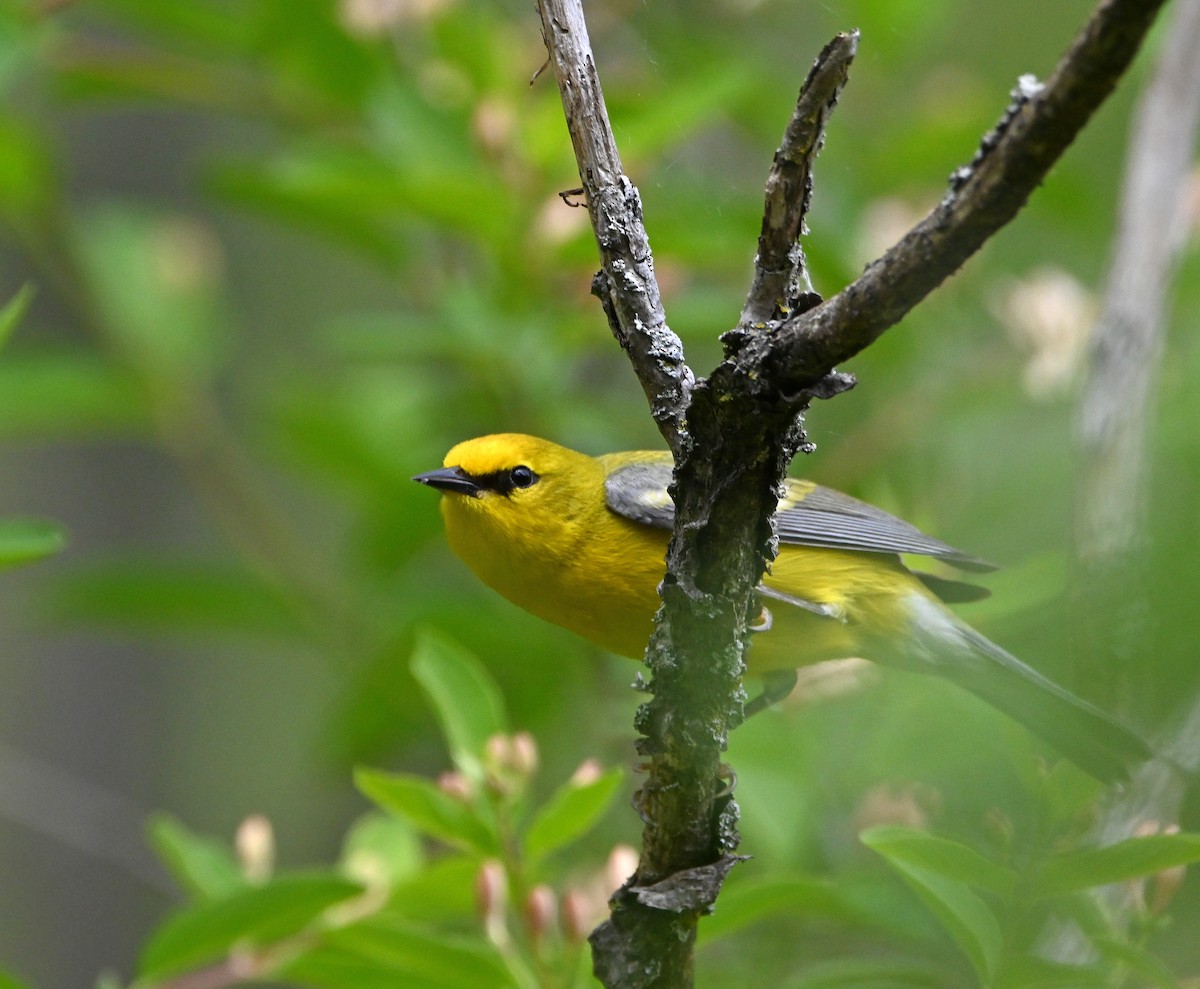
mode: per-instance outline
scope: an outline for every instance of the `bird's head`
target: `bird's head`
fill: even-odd
[[[589,509],[603,505],[603,470],[594,459],[548,441],[528,435],[508,433],[485,436],[459,443],[446,454],[443,468],[418,475],[412,479],[443,492],[442,510],[453,540],[455,528],[464,536],[484,539],[488,534],[521,543],[539,542],[544,544]]]

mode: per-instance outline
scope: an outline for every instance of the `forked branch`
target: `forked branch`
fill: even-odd
[[[543,32],[562,99],[601,259],[597,288],[614,333],[630,357],[660,430],[676,457],[675,522],[663,585],[664,603],[648,653],[654,698],[639,710],[640,751],[649,758],[649,773],[638,799],[646,825],[640,870],[613,899],[613,917],[592,935],[596,972],[607,986],[634,989],[690,987],[696,923],[718,894],[724,875],[735,862],[737,809],[718,773],[726,733],[741,717],[740,677],[750,621],[756,614],[754,589],[773,553],[772,522],[778,482],[804,439],[801,417],[811,397],[829,397],[854,382],[833,370],[899,320],[1014,216],[1128,67],[1163,0],[1103,0],[1045,86],[1023,78],[998,126],[985,137],[973,162],[953,172],[950,191],[932,213],[848,287],[823,304],[810,289],[799,243],[809,199],[812,160],[856,45],[856,34],[841,35],[827,46],[805,85],[768,183],[753,284],[736,326],[725,334],[726,358],[706,380],[695,378],[664,315],[637,192],[621,168],[578,0],[539,0]]]

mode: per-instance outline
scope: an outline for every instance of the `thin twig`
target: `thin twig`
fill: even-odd
[[[1103,0],[1043,87],[1025,76],[1014,91],[1012,103],[997,127],[986,136],[973,162],[953,173],[950,191],[935,209],[848,287],[818,307],[781,323],[774,333],[756,340],[736,355],[741,374],[754,373],[764,390],[787,394],[800,391],[873,342],[966,261],[993,234],[1013,218],[1113,88],[1134,57],[1164,0]]]
[[[753,279],[738,325],[745,331],[820,303],[820,297],[813,291],[800,241],[812,193],[812,172],[815,159],[824,142],[825,125],[848,78],[849,67],[857,51],[858,31],[839,34],[821,51],[803,85],[766,182],[764,210]]]

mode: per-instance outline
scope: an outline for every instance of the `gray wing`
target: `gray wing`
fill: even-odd
[[[995,565],[927,535],[909,524],[870,504],[810,482],[788,479],[776,518],[779,539],[785,544],[868,552],[927,555],[965,570],[984,571],[996,569]],[[667,458],[617,467],[607,477],[605,485],[607,506],[618,514],[637,522],[668,529],[674,524],[674,506],[667,492],[671,476],[671,462]]]
[[[785,495],[781,500],[777,520],[779,537],[783,543],[862,551],[925,555],[966,570],[981,572],[997,569],[995,565],[981,558],[964,552],[922,532],[917,528],[874,506],[834,490],[806,482],[789,479],[785,484]]]
[[[675,508],[668,491],[673,469],[669,454],[663,459],[641,461],[616,468],[607,475],[605,482],[606,503],[613,512],[624,517],[656,528],[671,529],[674,522]]]

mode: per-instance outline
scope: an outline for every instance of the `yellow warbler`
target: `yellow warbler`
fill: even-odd
[[[968,689],[1034,731],[1082,768],[1103,780],[1122,778],[1149,754],[1141,741],[1102,712],[1033,670],[958,619],[942,602],[968,600],[986,593],[973,586],[908,570],[898,554],[924,555],[965,570],[994,570],[991,564],[955,549],[875,507],[812,482],[788,478],[777,510],[780,553],[759,588],[763,610],[747,656],[750,674],[765,677],[768,701],[792,683],[797,666],[859,655],[895,667],[942,676]],[[674,508],[667,490],[673,463],[666,452],[624,452],[592,457],[529,435],[498,434],[462,442],[447,453],[443,467],[413,478],[442,492],[441,509],[450,546],[485,583],[522,608],[619,654],[640,658],[651,633]]]

